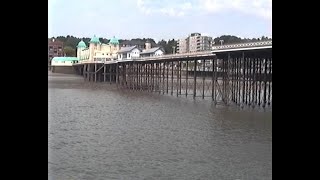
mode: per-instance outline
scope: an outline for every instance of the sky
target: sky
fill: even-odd
[[[272,37],[272,0],[48,0],[48,37],[71,35],[77,37],[91,37],[94,35],[108,39],[114,36],[121,39],[144,38],[152,38],[157,41],[163,40],[185,38],[190,34],[196,32],[214,37],[214,38],[223,35],[233,35],[244,38],[257,38],[263,36]]]

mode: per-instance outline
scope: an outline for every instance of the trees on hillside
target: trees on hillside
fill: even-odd
[[[70,46],[65,46],[64,48],[64,52],[66,56],[73,57],[77,56],[76,55],[76,50]]]
[[[173,39],[170,39],[167,41],[163,39],[157,43],[151,38],[135,38],[130,40],[124,39],[119,39],[120,46],[122,44],[134,45],[138,45],[143,47],[147,40],[151,43],[152,47],[157,46],[161,46],[164,50],[166,54],[172,54],[174,49],[176,53],[177,51],[177,40]],[[65,52],[68,57],[70,55],[75,56],[76,54],[76,47],[80,40],[82,40],[88,45],[89,42],[91,38],[86,37],[78,38],[73,36],[67,35],[69,36],[60,36],[56,37],[56,39],[63,42],[65,47]],[[259,38],[241,38],[236,36],[230,35],[222,35],[222,36],[214,38],[214,42],[216,45],[221,44],[222,41],[224,45],[225,44],[232,44],[237,43],[248,42],[263,41],[270,40],[272,39],[264,36],[263,36]],[[100,38],[100,42],[103,43],[107,43],[111,40],[110,39]]]
[[[228,44],[243,43],[248,42],[265,41],[270,40],[272,39],[264,36],[263,36],[259,38],[253,38],[251,39],[247,38],[243,38],[243,39],[239,37],[230,35],[222,35],[222,36],[214,38],[214,42],[216,45],[221,44],[221,40],[223,43],[224,44]]]
[[[177,41],[174,39],[166,41],[162,39],[162,40],[157,43],[158,46],[161,46],[164,50],[166,54],[172,54],[174,51],[177,52],[176,48],[177,46]]]

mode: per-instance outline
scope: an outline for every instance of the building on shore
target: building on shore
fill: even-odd
[[[141,57],[145,57],[162,56],[164,53],[164,49],[161,47],[156,47],[152,48],[151,42],[147,40],[145,44],[145,49],[142,49],[142,50],[138,47],[137,46],[125,47],[121,47],[121,48],[118,52],[118,60],[132,59]]]
[[[177,53],[185,53],[194,52],[211,50],[212,48],[213,42],[213,38],[209,36],[202,36],[201,33],[191,33],[187,38],[179,39],[177,43]]]
[[[147,42],[145,44],[145,49],[140,53],[141,57],[146,57],[161,56],[164,54],[164,49],[161,47],[154,47],[152,48],[151,42],[147,40]]]
[[[48,65],[52,64],[51,63],[51,60],[55,57],[60,57],[64,56],[64,52],[63,47],[64,49],[64,43],[60,41],[55,39],[56,38],[52,38],[48,39]]]
[[[140,56],[140,52],[141,52],[139,48],[136,46],[132,46],[130,47],[122,47],[118,52],[118,60],[130,59],[139,58]]]
[[[153,47],[155,48],[146,49],[140,53],[141,57],[150,57],[157,56],[161,56],[165,53],[164,52],[163,48],[159,47]]]
[[[80,60],[76,57],[54,57],[51,62],[51,71],[54,73],[65,73],[72,74],[74,73],[73,64],[80,62],[78,61]]]
[[[119,45],[119,41],[116,37],[111,38],[108,44],[102,43],[100,42],[99,38],[94,35],[89,42],[89,47],[87,47],[87,46],[83,40],[80,41],[77,46],[77,57],[81,63],[81,61],[101,61],[103,62],[117,59],[117,53],[120,49]]]

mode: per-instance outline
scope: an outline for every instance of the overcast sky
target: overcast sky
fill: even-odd
[[[113,36],[121,39],[144,38],[150,37],[158,41],[162,39],[168,40],[173,38],[177,39],[186,37],[189,33],[197,32],[215,37],[227,34],[236,36],[249,38],[265,36],[272,37],[272,0],[49,0],[48,31],[48,37],[72,35],[78,37],[91,37],[94,35],[108,39]]]

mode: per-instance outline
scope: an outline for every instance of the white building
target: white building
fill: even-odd
[[[130,47],[122,47],[118,52],[118,60],[123,60],[130,59],[139,58],[140,56],[140,51],[141,53],[140,48],[139,50],[136,46],[132,46]]]
[[[160,47],[155,47],[153,48],[147,49],[143,51],[140,53],[141,57],[149,57],[158,56],[162,56],[164,54],[164,50]]]
[[[54,66],[71,66],[79,61],[77,57],[54,57],[51,62],[51,65]]]
[[[54,73],[61,73],[72,74],[74,73],[74,69],[73,64],[78,63],[78,61],[79,61],[77,57],[54,57],[51,62],[51,71]]]
[[[157,47],[151,48],[151,44],[147,39],[147,42],[145,44],[145,49],[141,51],[137,46],[126,47],[122,47],[118,52],[118,60],[132,59],[142,57],[146,57],[161,56],[165,53],[164,52],[163,48],[159,47]]]
[[[160,56],[164,54],[164,52],[163,48],[159,47],[157,47],[151,48],[151,44],[147,39],[147,43],[146,41],[145,46],[146,48],[140,53],[141,57],[147,57]]]

